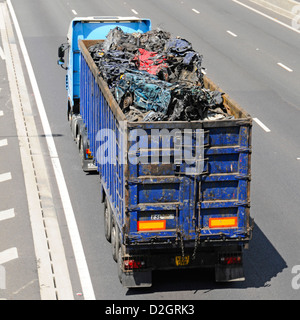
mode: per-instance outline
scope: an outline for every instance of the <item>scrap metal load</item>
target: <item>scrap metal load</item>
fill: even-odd
[[[202,56],[192,48],[191,43],[181,38],[172,38],[170,33],[159,30],[155,30],[144,33],[125,33],[118,26],[109,32],[105,41],[89,47],[89,51],[99,70],[101,75],[106,81],[111,91],[126,117],[130,121],[182,121],[232,119],[223,104],[222,93],[204,88],[203,77]]]

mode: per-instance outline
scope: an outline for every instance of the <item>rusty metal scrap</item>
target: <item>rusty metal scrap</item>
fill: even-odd
[[[184,121],[207,120],[217,120],[230,118],[223,104],[222,93],[204,88],[203,79],[202,55],[195,51],[189,41],[178,37],[173,39],[170,33],[159,30],[150,31],[143,34],[139,33],[128,34],[117,27],[109,32],[105,41],[94,45],[89,48],[92,57],[99,69],[100,74],[104,78],[126,117],[130,121]]]

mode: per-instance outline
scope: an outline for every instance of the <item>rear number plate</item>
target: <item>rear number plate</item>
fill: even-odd
[[[176,266],[185,266],[189,264],[190,257],[188,256],[183,257],[181,256],[176,256],[175,259]]]

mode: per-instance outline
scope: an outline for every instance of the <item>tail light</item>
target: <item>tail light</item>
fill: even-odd
[[[86,156],[88,159],[92,158],[92,155],[90,149],[86,149]]]
[[[124,269],[127,270],[140,269],[145,267],[145,262],[143,261],[137,261],[133,259],[128,259],[130,260],[124,260]]]
[[[241,264],[242,262],[242,257],[240,256],[223,256],[221,257],[220,258],[220,263],[224,265],[232,265]]]

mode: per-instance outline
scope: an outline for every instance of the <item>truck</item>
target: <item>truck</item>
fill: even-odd
[[[151,30],[151,20],[134,17],[78,17],[71,22],[66,42],[58,48],[58,64],[67,70],[66,78],[67,100],[67,117],[70,122],[72,135],[78,146],[84,172],[98,172],[100,179],[99,197],[104,204],[103,220],[105,237],[111,243],[113,260],[117,263],[118,275],[121,284],[128,288],[152,286],[152,271],[157,270],[201,268],[214,268],[216,282],[233,281],[241,281],[245,279],[243,263],[244,251],[249,247],[254,223],[250,215],[251,154],[252,150],[251,140],[252,120],[251,116],[226,94],[222,95],[224,105],[232,117],[221,120],[175,121],[128,121],[106,82],[101,75],[89,51],[90,46],[105,40],[108,32],[117,26],[127,33],[144,33]],[[203,82],[205,89],[223,91],[204,74]],[[175,155],[182,155],[183,138],[190,151],[189,158],[184,161]],[[169,161],[164,161],[167,150]],[[154,139],[150,137],[153,132],[157,133]],[[155,161],[147,161],[153,156]],[[167,136],[165,143],[161,141]]]

